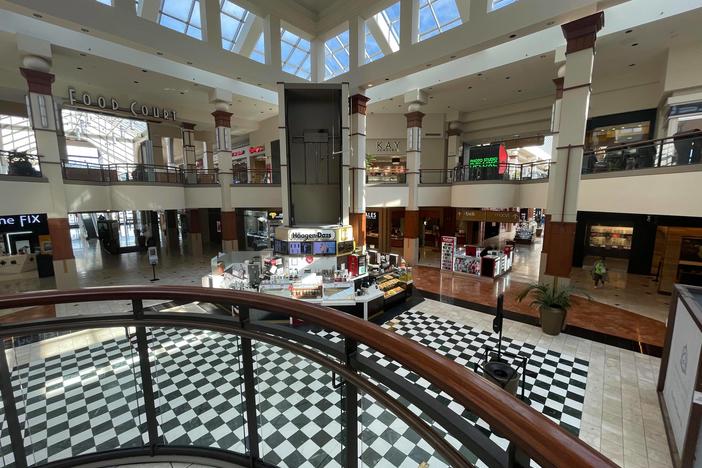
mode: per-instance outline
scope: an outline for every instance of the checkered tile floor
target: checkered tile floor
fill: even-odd
[[[126,338],[106,341],[13,369],[13,381],[21,422],[26,425],[25,440],[31,462],[42,463],[84,453],[143,444],[146,438],[136,347]],[[150,329],[149,337],[160,435],[169,444],[205,446],[243,452],[246,428],[240,362],[239,342],[236,337],[198,330]],[[262,459],[277,466],[341,466],[343,424],[342,407],[343,390],[333,385],[331,372],[291,353],[262,343],[254,343]],[[579,432],[588,362],[504,338],[506,351],[528,357],[525,391],[531,405],[573,433]],[[427,461],[432,468],[445,465],[415,432],[365,394],[359,402],[359,455],[366,466],[416,466]],[[497,344],[495,335],[410,309],[384,325],[470,368],[481,358],[483,346]],[[504,449],[508,442],[490,432],[490,427],[424,380],[372,350],[362,349],[363,354],[420,386],[484,432]],[[9,436],[1,408],[0,466],[13,466]],[[405,404],[442,433],[446,433],[410,403]],[[449,435],[446,439],[475,462],[475,458]],[[340,340],[332,333],[321,333],[330,340]]]

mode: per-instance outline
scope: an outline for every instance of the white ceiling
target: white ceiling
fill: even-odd
[[[554,53],[552,52],[512,63],[476,74],[469,75],[449,82],[437,84],[425,89],[429,97],[428,103],[423,108],[424,113],[469,112],[556,95],[552,79],[556,77],[557,68],[554,62]],[[668,48],[700,39],[699,26],[702,22],[702,8],[644,25],[627,32],[623,31],[605,36],[597,40],[593,79],[593,92],[598,93],[598,83],[611,76],[630,77],[632,81],[646,79],[653,81],[661,79],[665,68],[665,55]],[[369,102],[369,111],[379,113],[405,113],[407,107],[401,94],[391,99]],[[657,73],[651,74],[651,69]]]

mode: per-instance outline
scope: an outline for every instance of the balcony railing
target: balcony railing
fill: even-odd
[[[120,183],[131,182],[161,184],[218,184],[217,170],[199,169],[183,169],[176,167],[127,163],[106,165],[72,161],[63,161],[62,166],[64,180],[72,180],[105,183]]]
[[[650,140],[598,149],[586,152],[583,158],[583,174],[600,173],[652,168],[693,165],[702,163],[702,131],[684,133],[673,137]]]
[[[27,177],[42,177],[42,173],[39,155],[15,151],[10,151],[0,150],[0,175]]]
[[[494,167],[471,167],[468,165],[457,167],[452,170],[446,172],[447,181],[438,183],[448,183],[485,180],[522,181],[541,180],[548,179],[551,165],[551,161],[536,161],[522,164],[501,163]],[[421,169],[420,174],[425,171]],[[424,180],[421,176],[419,180]]]
[[[380,462],[372,447],[384,447],[393,466],[417,465],[430,460],[432,466],[470,467],[478,464],[490,467],[528,466],[530,458],[542,466],[575,467],[614,467],[613,463],[540,413],[462,365],[392,331],[344,313],[312,304],[255,293],[179,286],[148,287],[130,286],[27,293],[0,297],[0,309],[80,303],[79,311],[114,309],[115,314],[76,315],[3,325],[0,329],[0,390],[2,401],[3,453],[2,462],[22,468],[34,463],[68,467],[129,457],[196,457],[239,466],[372,466]],[[88,329],[93,342],[84,334],[68,336],[69,342],[36,342],[41,358],[19,345],[25,336],[54,332],[73,333]],[[259,320],[262,315],[303,320],[303,329]],[[89,303],[101,301],[131,302],[131,312]],[[143,307],[146,301],[169,301],[176,306]],[[384,420],[388,428],[377,437],[372,430]],[[400,364],[401,373],[380,362]],[[394,430],[402,430],[402,444]]]

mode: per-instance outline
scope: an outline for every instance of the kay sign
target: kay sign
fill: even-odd
[[[96,107],[103,110],[110,110],[115,111],[122,110],[126,112],[126,109],[121,109],[119,101],[114,98],[106,98],[100,95],[96,99],[87,93],[81,93],[80,97],[74,88],[69,88],[68,90],[70,105],[82,105],[92,107]],[[150,117],[161,118],[165,120],[176,120],[176,113],[175,111],[153,106],[141,105],[136,101],[131,101],[128,109],[134,117]]]

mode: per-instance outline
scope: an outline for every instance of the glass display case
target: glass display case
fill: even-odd
[[[409,285],[412,281],[411,272],[399,270],[379,276],[376,281],[378,288],[383,291],[385,299],[398,295],[398,294],[407,292]]]

